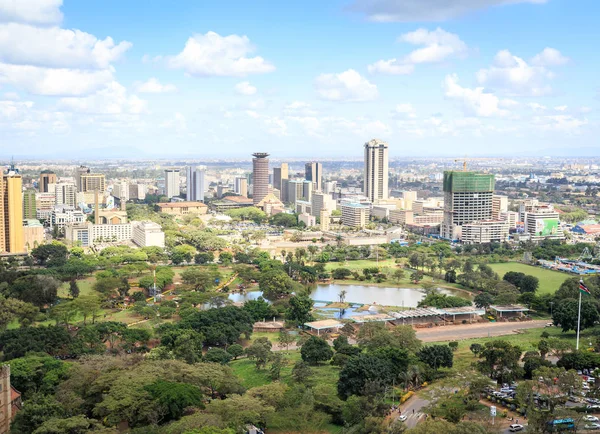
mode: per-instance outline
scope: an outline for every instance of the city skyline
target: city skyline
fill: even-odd
[[[0,134],[4,135],[3,157],[82,158],[246,157],[248,148],[265,150],[277,158],[311,158],[360,157],[360,145],[374,137],[388,142],[390,158],[406,156],[521,155],[600,156],[595,138],[598,134],[596,60],[590,54],[596,46],[589,34],[598,5],[592,1],[530,0],[480,2],[423,0],[411,9],[409,2],[346,0],[297,4],[260,2],[250,7],[235,1],[227,5],[179,2],[175,8],[159,1],[140,7],[141,3],[108,1],[101,4],[54,0],[33,0],[21,9],[14,1],[0,0]]]

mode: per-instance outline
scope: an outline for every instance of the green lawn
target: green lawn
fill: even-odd
[[[91,276],[84,279],[77,280],[77,283],[80,290],[80,295],[86,295],[90,294],[93,290],[93,285],[96,281],[95,277]],[[69,282],[64,282],[61,286],[58,291],[58,295],[62,298],[70,298],[69,289]]]
[[[361,271],[365,268],[369,268],[377,266],[381,268],[387,267],[394,268],[397,266],[394,259],[379,260],[378,264],[375,259],[366,259],[364,260],[352,260],[344,262],[331,262],[327,263],[325,267],[327,271],[331,271],[337,268],[346,268],[352,271]]]
[[[551,294],[555,293],[563,282],[571,276],[569,274],[515,262],[505,263],[489,264],[492,269],[502,278],[507,271],[523,272],[528,275],[533,275],[539,279],[540,283],[538,294]]]

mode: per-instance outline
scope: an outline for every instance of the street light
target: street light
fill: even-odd
[[[551,318],[553,315],[552,311],[554,302],[549,302],[551,310]]]

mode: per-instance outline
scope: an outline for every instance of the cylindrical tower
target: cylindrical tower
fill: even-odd
[[[253,203],[255,207],[268,193],[269,177],[269,164],[268,153],[253,153]]]

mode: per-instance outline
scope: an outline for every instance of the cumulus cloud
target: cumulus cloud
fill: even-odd
[[[509,114],[507,110],[500,108],[502,102],[498,97],[491,93],[485,93],[483,86],[473,89],[461,87],[458,83],[458,76],[455,74],[446,76],[444,83],[445,96],[450,99],[460,102],[464,112],[468,115],[485,117],[498,116],[505,116]]]
[[[15,22],[30,23],[38,25],[47,25],[61,23],[63,16],[60,8],[62,5],[62,0],[0,0],[0,22]]]
[[[146,111],[146,102],[135,95],[128,94],[124,86],[115,81],[113,81],[105,88],[92,95],[84,97],[74,97],[62,98],[59,102],[59,107],[75,112],[93,114],[108,114],[112,115],[119,114],[138,114]]]
[[[166,120],[159,125],[162,128],[171,128],[180,133],[187,131],[187,121],[185,116],[181,112],[176,112],[172,118]]]
[[[56,27],[36,27],[26,24],[9,23],[0,25],[0,61],[11,64],[41,66],[46,67],[67,68],[105,69],[117,60],[133,45],[125,40],[116,44],[110,36],[102,40],[91,34],[77,30],[63,29]]]
[[[401,104],[397,104],[392,111],[392,117],[400,119],[413,119],[417,118],[416,111],[413,106],[409,103],[405,103]]]
[[[337,74],[329,73],[319,75],[315,80],[315,88],[318,96],[322,99],[333,101],[360,102],[373,100],[378,97],[378,91],[376,86],[363,77],[356,70],[351,69]]]
[[[496,6],[520,3],[542,4],[547,2],[547,0],[404,0],[400,1],[396,0],[354,0],[351,9],[366,15],[369,20],[380,22],[411,22],[444,21],[478,10]]]
[[[247,36],[231,35],[224,37],[212,31],[203,35],[199,34],[188,39],[182,52],[176,55],[167,58],[167,63],[171,68],[184,70],[188,74],[194,76],[243,76],[271,72],[275,70],[274,66],[260,56],[252,57],[247,57],[256,50]]]
[[[440,28],[432,31],[422,28],[415,31],[404,34],[399,37],[397,41],[424,47],[412,51],[402,59],[398,59],[380,60],[368,66],[369,73],[377,73],[393,75],[402,75],[412,73],[416,64],[441,62],[451,57],[461,57],[467,54],[467,45],[455,34],[447,32]]]
[[[88,94],[97,90],[113,80],[113,73],[110,69],[95,71],[77,69],[57,68],[49,68],[24,65],[13,65],[0,63],[0,83],[7,83],[23,89],[34,94],[54,96],[72,96]]]
[[[403,64],[395,58],[394,59],[384,60],[380,60],[368,66],[368,73],[374,74],[403,75],[411,74],[414,70],[414,65],[410,64]]]
[[[528,107],[537,112],[542,111],[544,111],[548,108],[547,107],[543,105],[538,103],[532,102],[533,103],[528,103]]]
[[[550,116],[542,116],[534,117],[533,124],[540,130],[548,132],[560,132],[570,134],[580,134],[582,127],[588,124],[588,119],[582,119],[569,115],[552,115]]]
[[[555,106],[554,109],[556,111],[563,112],[567,110],[568,106],[564,105],[560,105],[562,106]]]
[[[156,78],[153,77],[144,82],[137,82],[133,84],[137,92],[142,93],[163,93],[172,92],[177,90],[176,86],[172,84],[163,84]]]
[[[560,66],[565,64],[569,62],[569,58],[563,55],[557,50],[553,48],[546,47],[544,50],[535,56],[533,58],[531,64],[538,66]]]
[[[436,30],[432,31],[422,28],[415,31],[404,34],[400,36],[399,41],[409,43],[413,45],[421,45],[425,47],[412,51],[404,60],[405,63],[410,63],[415,64],[440,62],[451,56],[461,56],[465,54],[467,50],[467,45],[455,34],[447,32],[438,27]]]
[[[309,103],[301,101],[294,101],[284,107],[283,112],[285,115],[292,116],[296,116],[309,117],[317,115],[317,110],[313,109]]]
[[[545,57],[542,52],[534,57],[534,59],[538,58],[537,62],[532,61],[530,65],[523,59],[514,55],[507,50],[502,50],[496,54],[493,64],[489,68],[479,70],[476,75],[478,82],[485,85],[502,91],[508,94],[523,96],[539,96],[546,95],[552,92],[552,88],[547,82],[555,77],[554,73],[543,66],[537,66],[533,63],[541,64],[539,58]]]
[[[253,95],[257,93],[257,88],[249,83],[248,81],[244,81],[244,82],[237,83],[235,86],[235,90],[238,94],[243,95],[249,96]]]

